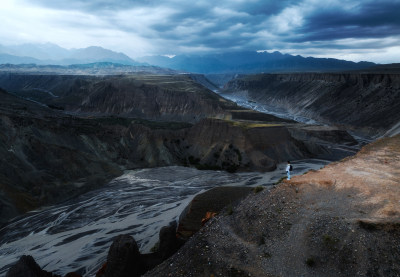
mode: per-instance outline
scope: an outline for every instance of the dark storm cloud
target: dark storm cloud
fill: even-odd
[[[385,48],[387,53],[396,51],[400,44],[400,0],[374,0],[280,0],[199,0],[195,1],[169,0],[160,1],[152,0],[31,0],[4,0],[0,14],[4,27],[0,32],[0,39],[9,38],[16,41],[25,41],[32,37],[37,41],[49,41],[71,47],[83,47],[91,45],[98,45],[115,49],[134,55],[139,53],[152,54],[165,54],[166,49],[174,54],[186,52],[205,51],[223,52],[233,50],[257,50],[262,49],[291,50],[294,55],[297,51],[308,54],[323,53],[322,49],[329,49],[343,53],[356,49]],[[51,37],[47,39],[49,32]]]
[[[144,1],[122,0],[118,1],[110,0],[66,0],[62,1],[46,0],[22,0],[32,4],[51,9],[66,11],[77,11],[100,18],[103,23],[108,22],[109,26],[127,33],[134,33],[146,39],[164,40],[168,44],[174,44],[187,47],[202,47],[208,50],[224,51],[230,48],[265,47],[258,37],[249,35],[262,31],[265,27],[263,23],[270,16],[278,14],[288,6],[299,2],[294,0],[271,1],[237,0],[226,0],[212,1],[208,0],[190,1],[169,0],[165,1],[148,0]],[[141,11],[151,18],[154,11],[161,14],[163,10],[168,12],[159,17],[143,22],[143,14],[139,15],[134,13],[127,21],[120,20],[120,13],[128,11]],[[71,28],[76,27],[83,29],[85,24],[89,28],[93,28],[93,23],[85,21],[81,22],[66,19],[63,24]]]
[[[342,10],[338,8],[331,10],[317,11],[306,18],[306,24],[297,30],[302,34],[301,38],[297,38],[292,40],[288,39],[288,41],[299,42],[326,40],[344,39],[349,38],[383,38],[391,36],[396,36],[400,35],[400,1],[375,1],[366,3],[360,2],[359,6],[349,10]]]
[[[105,10],[112,10],[117,11],[131,8],[148,7],[160,8],[161,7],[172,7],[181,10],[190,15],[190,12],[199,13],[202,11],[197,9],[201,6],[211,8],[217,6],[231,8],[238,11],[244,11],[252,15],[270,15],[278,12],[289,5],[299,3],[295,0],[267,1],[231,1],[227,0],[213,1],[202,0],[198,1],[187,1],[165,0],[167,1],[147,0],[140,1],[138,0],[121,0],[117,1],[113,0],[60,0],[56,1],[52,0],[28,0],[24,1],[50,8],[67,10],[70,9],[79,9],[88,12],[95,12]]]

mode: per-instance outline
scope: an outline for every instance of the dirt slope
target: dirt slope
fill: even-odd
[[[144,276],[400,276],[400,135],[378,141],[363,148],[356,156],[328,166],[318,171],[295,177],[268,191],[250,195],[233,209],[233,213],[219,216],[210,221],[203,230],[198,233],[174,256]]]

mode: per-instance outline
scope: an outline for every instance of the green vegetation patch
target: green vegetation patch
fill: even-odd
[[[281,177],[275,184],[277,185],[284,181],[284,180],[288,178],[285,176]]]
[[[323,244],[328,248],[331,250],[335,250],[337,245],[339,241],[339,239],[331,236],[327,234],[324,234],[322,237]]]
[[[242,121],[224,120],[225,121],[233,126],[236,126],[244,129],[261,128],[276,127],[283,126],[282,124],[270,123],[251,122]]]
[[[159,251],[160,242],[158,241],[150,250],[151,253],[154,253]]]
[[[256,193],[262,192],[261,191],[265,188],[262,186],[258,186],[256,187],[252,190]]]

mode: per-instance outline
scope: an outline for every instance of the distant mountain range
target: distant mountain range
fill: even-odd
[[[244,51],[242,52],[235,52],[219,54],[197,55],[178,55],[171,58],[164,56],[151,56],[139,58],[137,61],[144,62],[162,67],[166,67],[177,70],[183,70],[196,73],[208,74],[235,73],[250,73],[273,72],[302,72],[309,71],[318,72],[356,70],[367,68],[377,64],[370,62],[360,62],[358,63],[330,58],[319,58],[295,56],[278,52],[268,53],[270,52]]]
[[[46,65],[50,64],[55,65],[61,65],[82,64],[104,62],[108,62],[126,65],[144,65],[135,61],[126,55],[125,54],[116,52],[96,46],[91,46],[86,48],[76,49],[66,49],[54,44],[47,43],[45,44],[27,44],[12,46],[6,46],[0,45],[0,64],[28,64],[32,63],[40,65]]]
[[[272,53],[268,52],[247,51],[200,55],[196,54],[177,55],[172,57],[162,56],[148,56],[139,58],[134,60],[122,53],[115,52],[101,47],[95,46],[79,49],[65,49],[54,44],[46,43],[48,44],[26,44],[14,46],[6,46],[0,45],[0,64],[17,64],[60,65],[83,64],[105,62],[127,65],[141,66],[150,65],[182,71],[205,74],[224,74],[274,72],[303,72],[307,71],[318,72],[324,72],[356,70],[362,70],[376,65],[375,63],[369,62],[354,62],[329,58],[319,58],[296,56],[281,53],[276,51]]]

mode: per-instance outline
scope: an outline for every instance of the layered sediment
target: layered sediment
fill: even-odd
[[[264,74],[244,76],[234,79],[225,85],[222,93],[232,94],[272,107],[281,108],[291,114],[295,114],[310,118],[326,124],[341,125],[373,134],[384,133],[400,121],[400,74],[380,73],[299,73],[297,74]]]
[[[52,75],[19,74],[4,73],[0,75],[0,87],[21,97],[41,103],[55,109],[62,110],[69,113],[97,116],[108,116],[113,115],[123,117],[133,117],[153,120],[195,122],[206,117],[225,117],[225,109],[234,108],[235,104],[224,99],[196,82],[188,75],[142,75],[100,76]]]

